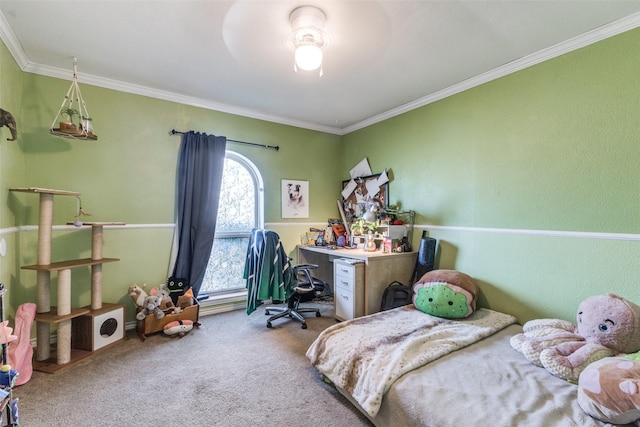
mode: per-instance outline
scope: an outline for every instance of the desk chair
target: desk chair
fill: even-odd
[[[264,301],[286,301],[287,307],[266,307],[266,314],[270,315],[271,311],[278,312],[267,320],[267,327],[271,328],[274,320],[284,317],[294,318],[302,323],[302,328],[307,329],[306,321],[300,313],[315,312],[317,317],[321,317],[319,309],[299,308],[300,302],[312,300],[316,292],[324,291],[326,283],[312,276],[310,270],[317,268],[319,266],[307,264],[291,266],[291,259],[287,255],[278,234],[271,230],[261,229],[253,229],[250,236],[243,277],[246,281],[247,293],[247,314],[251,314]]]
[[[267,327],[272,328],[272,321],[283,317],[287,317],[295,319],[301,322],[302,329],[307,329],[306,319],[300,313],[315,313],[315,317],[321,317],[319,308],[299,308],[300,301],[307,301],[313,299],[316,293],[324,291],[326,284],[325,282],[312,276],[311,269],[318,269],[317,265],[308,264],[292,265],[297,282],[293,293],[287,301],[287,307],[267,307],[264,314],[269,315],[273,312],[278,313],[267,319]]]

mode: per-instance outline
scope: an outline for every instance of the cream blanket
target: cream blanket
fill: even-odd
[[[466,319],[451,320],[430,316],[409,305],[403,307],[358,318],[331,326],[322,332],[307,351],[306,355],[314,366],[337,386],[350,394],[370,416],[375,417],[378,411],[384,394],[395,381],[406,373],[447,354],[476,342],[516,322],[513,316],[481,308]]]

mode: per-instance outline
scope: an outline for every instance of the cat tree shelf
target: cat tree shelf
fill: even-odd
[[[54,195],[67,195],[80,196],[80,193],[66,190],[58,190],[36,187],[29,187],[25,188],[11,188],[10,191],[17,192],[38,193]]]
[[[9,191],[39,194],[40,198],[38,234],[38,249],[37,264],[20,267],[26,270],[33,270],[37,272],[37,312],[35,317],[37,330],[35,359],[33,365],[36,370],[52,373],[72,365],[89,356],[96,350],[110,346],[123,338],[124,306],[116,304],[106,304],[103,308],[102,297],[102,264],[120,260],[116,258],[103,258],[102,253],[103,240],[102,235],[104,226],[125,225],[120,222],[96,222],[84,223],[80,226],[90,226],[92,230],[91,258],[88,258],[51,262],[51,242],[54,195],[81,196],[79,192],[33,187],[27,188],[13,188]],[[91,266],[91,305],[87,307],[71,308],[71,269]],[[51,272],[57,273],[58,283],[57,306],[51,306],[50,295]],[[50,343],[51,323],[57,326],[57,344],[53,350]],[[103,322],[102,328],[96,327],[97,322]],[[105,324],[108,330],[104,333]]]
[[[35,320],[48,323],[58,323],[88,314],[92,311],[87,308],[81,308],[71,309],[71,312],[65,315],[58,315],[58,310],[56,306],[51,306],[49,312],[45,313],[36,313]]]
[[[112,262],[116,262],[120,260],[117,258],[103,258],[94,260],[90,258],[85,258],[83,259],[69,260],[51,263],[52,264],[42,265],[37,264],[33,265],[24,266],[20,267],[27,270],[48,271],[55,271],[77,268],[79,267],[97,265]]]

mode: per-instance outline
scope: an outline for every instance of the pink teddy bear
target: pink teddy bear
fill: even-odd
[[[590,297],[580,303],[577,314],[577,326],[569,322],[558,319],[538,319],[527,322],[523,327],[523,333],[511,337],[511,346],[537,366],[543,367],[553,374],[568,381],[576,383],[581,372],[591,363],[606,357],[614,356],[623,353],[631,353],[640,350],[640,307],[616,295],[610,294]]]

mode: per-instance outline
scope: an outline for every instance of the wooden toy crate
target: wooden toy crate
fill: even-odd
[[[173,321],[184,320],[189,320],[193,321],[195,327],[199,326],[199,305],[195,297],[193,300],[193,305],[184,308],[180,313],[174,314],[169,314],[173,310],[171,309],[165,311],[165,316],[159,319],[156,318],[155,314],[149,314],[142,320],[137,320],[136,330],[139,336],[143,341],[145,340],[147,335],[157,332],[163,331],[165,325]],[[137,308],[138,313],[142,308]]]

